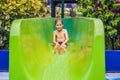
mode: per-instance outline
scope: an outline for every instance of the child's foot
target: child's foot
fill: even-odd
[[[59,54],[59,48],[57,47],[54,48],[54,53],[57,54]]]
[[[59,54],[59,52],[58,51],[54,51],[54,54]]]
[[[65,52],[64,48],[60,48],[60,54],[64,54]]]

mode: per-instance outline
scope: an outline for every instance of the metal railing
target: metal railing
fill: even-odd
[[[61,17],[64,18],[64,3],[77,3],[77,1],[75,0],[52,0],[51,3],[51,17],[56,17],[55,14],[56,13],[55,8],[58,3],[61,3],[62,5],[62,10]]]

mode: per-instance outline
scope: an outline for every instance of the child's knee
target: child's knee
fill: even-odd
[[[60,48],[61,47],[56,45],[54,48],[54,50],[59,50]]]
[[[60,46],[60,49],[64,49],[64,47]]]

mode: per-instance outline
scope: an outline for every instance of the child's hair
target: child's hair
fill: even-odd
[[[60,21],[61,21],[62,24],[64,24],[61,18],[57,18],[55,22],[55,26],[59,20]]]

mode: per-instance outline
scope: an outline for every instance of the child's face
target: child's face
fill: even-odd
[[[56,27],[58,31],[61,31],[63,27],[63,25],[61,21],[59,21],[56,23]]]

